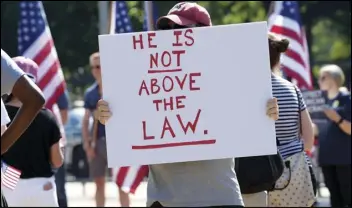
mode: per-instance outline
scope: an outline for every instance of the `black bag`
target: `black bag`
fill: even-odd
[[[309,166],[309,169],[312,182],[314,194],[316,197],[317,191],[317,184],[318,186],[315,174],[312,166]]]
[[[69,172],[78,179],[88,179],[89,177],[89,164],[87,159],[86,154],[83,148],[83,145],[78,145],[73,149],[72,154],[73,152],[72,159],[72,163],[70,167],[69,168]]]
[[[235,158],[235,170],[242,194],[249,194],[256,193],[264,191],[271,191],[275,189],[275,184],[282,174],[284,170],[284,167],[290,168],[289,162],[284,162],[284,161],[279,152],[275,155],[271,155],[250,157]]]

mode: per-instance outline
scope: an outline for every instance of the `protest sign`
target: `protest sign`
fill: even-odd
[[[315,90],[311,91],[302,91],[302,95],[306,104],[307,108],[310,113],[321,112],[323,111],[326,106],[326,101],[323,91],[318,90]]]
[[[102,70],[103,90],[103,97],[109,104],[113,115],[106,126],[108,161],[108,167],[181,162],[273,154],[277,152],[274,122],[266,116],[266,103],[272,96],[271,76],[269,60],[267,28],[266,22],[244,24],[163,31],[106,35],[99,35],[99,44]]]
[[[302,91],[302,95],[305,102],[308,110],[310,114],[312,121],[317,125],[319,130],[321,131],[326,127],[327,123],[328,120],[323,111],[327,107],[326,103],[326,99],[324,95],[323,91],[317,90],[314,90],[310,91]]]

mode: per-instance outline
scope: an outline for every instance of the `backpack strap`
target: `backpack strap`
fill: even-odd
[[[298,118],[299,128],[299,134],[303,133],[302,132],[301,119],[301,113],[300,102],[300,98],[297,87],[295,85],[294,87],[295,89],[298,102],[298,114],[299,120]]]

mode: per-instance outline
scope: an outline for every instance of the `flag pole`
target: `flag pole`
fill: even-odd
[[[275,1],[271,1],[269,7],[267,16],[268,22],[268,30],[270,30],[272,25],[270,25],[272,21],[270,21],[271,16],[275,13],[275,9],[276,3]]]
[[[154,26],[153,9],[153,2],[151,1],[144,1],[144,6],[146,14],[147,26],[148,30],[154,31],[152,30],[154,30]]]
[[[267,19],[269,19],[270,16],[274,13],[275,9],[275,1],[271,1],[269,7],[267,15]]]
[[[114,32],[112,28],[112,24],[114,23],[112,20],[114,15],[113,11],[114,13],[113,8],[113,1],[109,1],[109,13],[108,18],[109,16],[108,23],[108,34],[114,34]]]
[[[99,19],[99,33],[102,34],[106,34],[108,27],[109,7],[108,1],[98,1],[98,5]]]

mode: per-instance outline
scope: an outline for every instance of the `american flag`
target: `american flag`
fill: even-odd
[[[287,76],[290,77],[293,82],[296,82],[297,86],[304,89],[312,89],[313,87],[312,78],[309,60],[309,52],[305,33],[301,20],[298,2],[294,1],[272,1],[272,12],[269,17],[268,24],[269,31],[289,40],[290,42],[289,48],[286,53],[282,57],[282,69]]]
[[[18,182],[21,175],[21,171],[16,169],[16,168],[9,166],[2,161],[1,162],[1,183],[6,187],[12,190],[14,190]]]
[[[148,175],[148,170],[149,172],[148,166],[144,165],[142,166],[138,166],[124,167],[114,168],[112,169],[113,177],[118,187],[120,187],[123,192],[134,194],[139,185],[143,181],[144,177]],[[133,31],[129,15],[128,14],[128,7],[126,1],[113,1],[111,5],[110,22],[110,31],[109,29],[110,34],[121,33],[133,32]]]
[[[37,82],[38,85],[41,89],[46,99],[46,108],[52,109],[53,104],[57,102],[57,100],[64,92],[66,86],[64,77],[50,30],[47,21],[45,12],[41,1],[22,1],[20,4],[20,15],[18,33],[18,46],[19,54],[23,56],[31,59],[37,63],[39,67]]]
[[[120,33],[124,33],[133,32],[133,31],[129,15],[128,16],[128,11],[127,2],[125,1],[114,1],[111,3],[110,22],[110,28],[109,33],[111,34]]]

